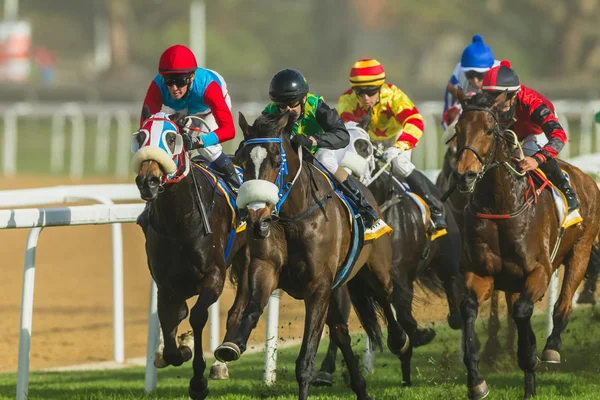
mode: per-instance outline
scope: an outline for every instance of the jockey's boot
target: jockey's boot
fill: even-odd
[[[145,234],[146,232],[149,221],[149,208],[150,202],[146,202],[145,208],[144,209],[141,213],[136,220],[136,224],[140,226]]]
[[[571,187],[568,180],[562,171],[556,159],[552,158],[539,166],[551,183],[559,189],[564,195],[567,201],[568,211],[571,212],[579,208],[580,206],[575,193]]]
[[[232,190],[237,194],[241,185],[240,180],[234,165],[230,158],[224,153],[223,153],[212,163],[214,168],[223,175],[225,181]]]
[[[373,207],[369,204],[356,184],[351,178],[347,178],[346,180],[342,182],[341,187],[342,191],[350,198],[350,200],[354,202],[357,207],[359,212],[363,218],[366,229],[370,228],[379,220],[379,216]]]
[[[419,171],[415,169],[405,178],[412,190],[426,202],[430,210],[431,219],[437,231],[439,230],[447,228],[447,224],[444,218],[441,208],[432,193],[429,184],[429,179]]]

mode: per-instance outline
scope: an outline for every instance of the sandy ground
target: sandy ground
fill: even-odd
[[[111,246],[110,226],[82,226],[49,228],[41,232],[37,253],[32,342],[31,347],[31,370],[111,360],[113,356]],[[3,356],[0,365],[0,372],[16,371],[17,362],[24,250],[28,229],[0,230],[0,260],[2,260],[0,286],[0,352]],[[136,224],[123,224],[124,250],[125,356],[129,358],[145,356],[146,347],[150,276],[147,269],[143,235]],[[283,294],[281,299],[279,336],[282,341],[301,338],[304,315],[303,303]],[[0,190],[41,187],[68,184],[122,183],[113,179],[87,179],[81,182],[68,182],[60,177],[37,177],[0,178]],[[422,292],[421,299],[414,312],[420,322],[444,321],[447,310],[446,301]],[[235,290],[228,283],[221,300],[221,335],[223,335],[226,313],[233,300]],[[251,339],[250,348],[265,341],[264,314]],[[351,327],[355,332],[360,327],[353,315]],[[180,331],[189,328],[184,321]],[[206,333],[205,349],[209,337]]]

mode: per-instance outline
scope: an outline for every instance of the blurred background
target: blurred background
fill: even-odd
[[[332,106],[348,87],[348,74],[353,61],[362,58],[376,58],[386,67],[388,81],[402,88],[426,116],[427,133],[414,157],[418,168],[438,169],[444,149],[438,142],[442,98],[447,81],[474,33],[480,33],[499,59],[509,59],[524,83],[555,101],[571,133],[571,148],[564,157],[579,155],[582,148],[599,151],[600,141],[594,136],[593,115],[598,108],[594,101],[600,98],[600,83],[596,77],[600,71],[600,0],[425,0],[417,2],[404,0],[216,0],[3,0],[0,28],[0,103],[6,120],[2,172],[15,175],[16,171],[60,173],[70,169],[72,179],[91,174],[112,174],[125,178],[129,172],[126,136],[136,128],[135,120],[146,90],[157,69],[159,56],[168,46],[179,43],[192,47],[201,65],[219,72],[227,81],[235,111],[242,110],[253,118],[268,101],[267,91],[270,78],[280,69],[291,67],[301,70],[308,79],[313,92],[323,96]],[[86,132],[78,138],[63,137],[58,131],[70,132],[73,124]],[[237,139],[225,147],[230,152],[237,147]],[[28,155],[21,156],[23,146],[28,146]],[[124,122],[126,113],[132,118],[128,126]],[[79,155],[69,155],[74,145]]]

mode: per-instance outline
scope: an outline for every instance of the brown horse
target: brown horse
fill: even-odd
[[[187,344],[177,345],[177,327],[189,315],[195,344],[192,376],[189,386],[189,394],[192,399],[205,399],[208,394],[208,384],[204,374],[206,366],[202,348],[202,333],[208,318],[208,309],[219,297],[223,290],[228,262],[225,256],[227,247],[237,269],[244,269],[249,261],[245,245],[245,235],[232,233],[232,226],[235,216],[226,199],[207,175],[192,165],[179,137],[179,130],[185,116],[185,112],[169,115],[162,113],[152,116],[144,109],[144,123],[141,130],[135,134],[133,145],[138,147],[133,164],[137,173],[136,182],[142,198],[149,202],[149,217],[147,227],[143,227],[146,238],[146,251],[150,272],[158,287],[158,314],[164,339],[163,361],[168,365],[178,366],[192,358],[192,351]],[[186,300],[194,296],[198,296],[195,304],[189,313]]]
[[[447,148],[444,157],[442,169],[436,179],[436,186],[444,193],[450,193],[445,202],[446,208],[451,211],[458,225],[460,232],[464,232],[464,214],[468,201],[468,194],[453,190],[457,183],[455,174],[457,161],[456,157],[457,149],[457,143],[453,123],[457,123],[462,108],[454,107],[448,110],[444,116],[449,130],[445,136]],[[501,325],[499,313],[500,295],[499,291],[494,290],[491,299],[490,315],[488,322],[488,336],[482,352],[483,361],[488,364],[493,364],[497,358],[502,347],[498,338]],[[508,334],[504,349],[508,354],[512,354],[514,350],[514,342],[516,334],[516,326],[511,316],[515,294],[505,293],[505,297],[508,309],[507,320]],[[458,89],[449,84],[449,89],[456,98]]]
[[[358,399],[369,399],[366,389],[366,383],[359,369],[358,360],[352,350],[347,323],[332,297],[332,287],[350,249],[351,239],[351,219],[348,211],[332,189],[326,177],[311,164],[302,161],[303,150],[294,151],[289,140],[293,120],[288,112],[281,115],[261,115],[251,127],[240,113],[240,125],[244,133],[245,141],[236,157],[243,169],[245,183],[240,189],[238,202],[248,208],[247,242],[250,249],[251,261],[246,275],[239,278],[237,302],[231,313],[224,342],[214,353],[220,361],[234,361],[245,351],[249,336],[274,290],[279,287],[295,298],[304,300],[306,313],[302,345],[296,364],[296,376],[299,386],[299,399],[306,399],[314,371],[314,360],[325,323],[329,326],[348,366],[352,388]],[[381,347],[380,329],[377,320],[376,306],[381,308],[388,324],[388,347],[397,357],[410,360],[411,353],[408,336],[395,318],[391,305],[393,284],[390,271],[392,252],[389,234],[365,243],[349,277],[348,286],[353,304],[370,339]],[[370,203],[377,207],[370,192],[363,187],[364,194]],[[241,321],[235,321],[240,314]]]
[[[541,361],[536,357],[536,338],[531,326],[534,303],[540,301],[547,290],[552,274],[562,263],[565,267],[565,274],[559,299],[554,311],[554,328],[546,343],[542,356],[542,362],[560,363],[561,333],[565,330],[572,307],[572,296],[584,277],[594,239],[600,230],[600,215],[598,211],[600,192],[592,179],[574,166],[561,162],[562,167],[568,172],[581,204],[580,213],[584,221],[563,231],[556,216],[554,201],[549,190],[544,190],[533,200],[529,178],[520,176],[513,158],[516,138],[500,128],[498,120],[498,105],[506,101],[506,93],[494,98],[484,93],[477,94],[468,102],[463,92],[459,96],[464,110],[456,126],[458,157],[457,167],[458,187],[461,191],[471,193],[467,207],[464,236],[467,296],[460,307],[464,322],[464,361],[467,368],[469,399],[480,399],[488,396],[489,390],[485,381],[479,372],[475,325],[479,305],[489,298],[495,288],[510,293],[520,293],[513,306],[512,315],[518,329],[518,365],[524,371],[525,385],[524,398],[536,395],[535,373]]]

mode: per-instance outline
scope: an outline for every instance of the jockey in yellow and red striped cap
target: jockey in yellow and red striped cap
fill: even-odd
[[[340,96],[337,108],[339,114],[345,122],[359,122],[371,111],[371,121],[367,131],[371,141],[376,146],[381,146],[385,148],[384,157],[387,161],[391,161],[393,174],[407,182],[416,193],[426,201],[431,211],[432,220],[439,230],[446,227],[441,205],[437,204],[429,186],[429,180],[421,172],[417,171],[411,161],[411,153],[423,134],[424,126],[423,118],[413,103],[405,93],[393,84],[386,84],[386,73],[381,63],[375,59],[367,58],[355,62],[350,71],[350,88]]]

